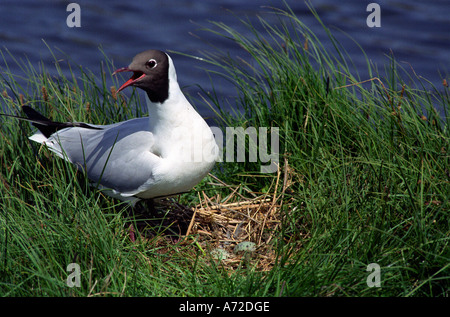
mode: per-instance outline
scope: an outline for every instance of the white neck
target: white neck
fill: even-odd
[[[200,157],[201,159],[203,149],[211,148],[215,146],[214,136],[210,128],[200,115],[195,110],[188,101],[182,92],[176,79],[176,73],[172,61],[169,56],[169,98],[162,103],[154,103],[146,96],[149,115],[149,129],[155,136],[156,147],[160,148],[162,157],[173,157],[179,160],[182,155],[194,153],[195,158]],[[167,144],[174,145],[168,147]]]
[[[152,103],[146,94],[146,100],[149,116],[150,129],[152,132],[161,131],[167,129],[171,129],[181,124],[187,120],[186,112],[196,112],[187,100],[176,81],[171,80],[169,83],[169,98],[163,103]]]
[[[182,92],[177,81],[176,71],[171,57],[167,55],[169,62],[168,74],[169,80],[169,98],[162,103],[152,103],[146,94],[146,101],[148,109],[150,128],[152,132],[160,131],[159,132],[176,127],[186,120],[186,112],[196,112],[194,110]]]

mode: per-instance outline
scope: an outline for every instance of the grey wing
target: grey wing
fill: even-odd
[[[78,128],[67,128],[56,133],[45,142],[48,146],[60,156],[68,160],[79,167],[85,170],[89,179],[103,187],[112,189],[120,193],[135,194],[139,187],[154,177],[154,171],[161,159],[158,155],[154,155],[154,135],[148,131],[148,118],[142,118],[108,126],[103,126],[103,130],[97,130]]]

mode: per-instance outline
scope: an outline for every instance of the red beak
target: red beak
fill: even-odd
[[[128,71],[133,72],[133,73],[132,77],[128,80],[117,90],[118,92],[133,84],[137,81],[141,79],[145,76],[147,76],[142,72],[138,71],[134,71],[130,69],[127,67],[122,67],[113,72],[112,76],[113,75],[117,74],[116,73]]]

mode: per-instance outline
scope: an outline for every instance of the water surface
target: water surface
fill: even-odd
[[[138,52],[151,48],[176,51],[199,56],[201,50],[210,50],[211,43],[233,57],[240,56],[243,52],[229,40],[201,30],[202,27],[210,27],[209,20],[219,21],[250,35],[238,19],[247,19],[258,28],[258,15],[276,25],[279,20],[264,7],[270,6],[284,8],[283,1],[204,0],[200,1],[181,0],[129,1],[118,0],[104,1],[83,0],[77,2],[81,8],[81,28],[69,28],[66,23],[68,1],[23,0],[19,1],[3,0],[0,4],[0,43],[2,51],[6,48],[18,58],[27,57],[36,67],[41,59],[50,68],[54,59],[43,40],[57,53],[59,49],[71,57],[72,63],[81,64],[95,73],[100,71],[99,63],[104,57],[99,47],[112,59],[117,67],[128,65],[132,57]],[[424,2],[403,0],[377,1],[381,8],[381,28],[369,28],[366,24],[366,6],[372,1],[351,0],[345,1],[317,0],[312,2],[325,24],[330,27],[350,56],[364,80],[366,60],[351,38],[357,41],[365,51],[369,59],[383,68],[388,61],[385,55],[391,52],[404,66],[431,81],[438,89],[442,89],[442,78],[448,75],[450,32],[450,0],[437,0]],[[210,79],[202,68],[207,66],[199,61],[172,53],[177,70],[179,81],[189,95],[197,96],[200,91],[197,84],[207,90],[211,89]],[[300,19],[320,36],[325,46],[332,47],[319,25],[303,1],[289,0],[288,4]],[[231,100],[237,94],[231,84],[213,78],[216,91],[221,99]],[[198,108],[205,117],[212,114],[206,105],[199,103]],[[7,58],[12,72],[20,74],[21,70]]]

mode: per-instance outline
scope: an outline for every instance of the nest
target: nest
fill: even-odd
[[[147,215],[145,223],[146,228],[164,228],[165,238],[171,237],[172,241],[186,245],[194,245],[201,248],[205,254],[229,267],[234,268],[240,265],[252,263],[262,270],[270,270],[277,257],[273,247],[275,240],[279,236],[279,230],[283,220],[283,215],[296,207],[293,199],[289,198],[289,187],[294,183],[292,171],[285,160],[283,173],[279,170],[270,189],[265,193],[250,192],[239,185],[232,185],[226,184],[216,177],[209,175],[216,181],[210,184],[211,186],[228,187],[227,192],[232,192],[223,197],[220,193],[210,197],[204,192],[198,192],[200,203],[193,208],[181,204],[173,199],[167,198],[159,201],[151,216]],[[156,206],[147,204],[147,211]]]

